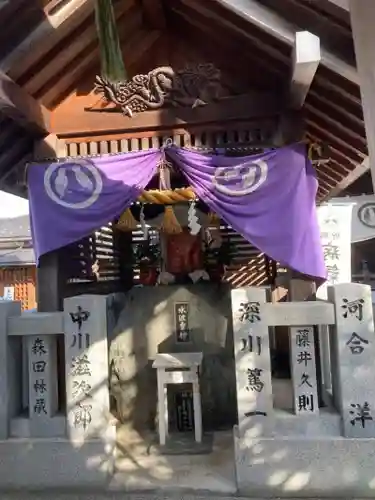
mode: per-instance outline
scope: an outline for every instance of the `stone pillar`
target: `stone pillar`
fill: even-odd
[[[109,389],[109,368],[107,330],[107,297],[98,295],[83,295],[64,299],[64,306],[66,373],[67,401],[68,414],[67,419],[68,436],[72,441],[81,443],[88,439],[100,438],[111,447],[114,443],[115,437],[115,428],[111,423]]]
[[[332,360],[334,400],[342,415],[344,436],[351,438],[375,438],[375,341],[371,289],[369,285],[353,284],[339,284],[328,288],[328,299],[334,303],[336,312],[336,325],[331,330],[331,352]]]
[[[12,374],[12,370],[21,368],[17,364],[14,359],[11,359],[12,351],[10,347],[10,343],[8,337],[7,326],[8,318],[12,316],[19,316],[21,313],[21,304],[17,302],[0,301],[0,306],[0,439],[7,439],[9,435],[10,418],[15,414],[14,399],[12,404],[12,394],[14,390],[12,387],[13,380]]]
[[[236,373],[237,396],[239,435],[243,436],[248,429],[258,425],[258,434],[266,435],[272,431],[270,425],[273,420],[273,401],[271,377],[271,365],[268,324],[263,309],[266,302],[266,289],[255,288],[240,288],[231,291],[232,310],[233,320],[234,350]]]
[[[27,336],[29,379],[29,404],[30,434],[34,437],[45,437],[51,434],[49,431],[51,424],[51,419],[55,416],[58,405],[57,378],[57,358],[56,337],[53,335],[46,335],[34,336]]]
[[[324,362],[324,348],[320,336],[314,327],[310,326],[307,328],[303,326],[289,329],[290,360],[294,397],[294,408],[297,414],[316,413],[323,404],[322,395],[322,377],[321,354]],[[289,287],[289,297],[291,301],[314,301],[316,297],[316,285],[314,281],[293,272]],[[303,409],[304,402],[307,402],[307,396],[311,396],[308,400],[308,411]],[[304,335],[308,337],[308,341],[303,342],[300,335]],[[309,361],[297,361],[304,356],[309,358]],[[306,382],[306,376],[308,376],[310,385]],[[304,366],[308,371],[300,371]],[[304,350],[301,342],[307,347]],[[299,412],[299,410],[302,404],[302,408]],[[300,334],[297,330],[301,330]]]

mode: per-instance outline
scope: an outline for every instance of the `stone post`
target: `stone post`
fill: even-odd
[[[9,436],[10,418],[15,415],[14,400],[12,402],[12,394],[15,388],[12,388],[13,379],[12,375],[12,371],[16,370],[21,368],[17,364],[16,360],[12,359],[12,352],[8,336],[7,326],[8,318],[12,316],[19,316],[21,313],[21,304],[17,302],[0,301],[0,439],[7,439]]]
[[[331,328],[331,350],[333,377],[333,390],[335,403],[342,415],[344,436],[351,438],[375,438],[375,341],[371,289],[369,285],[352,284],[339,284],[328,288],[328,299],[334,303],[336,312],[336,325]]]
[[[271,376],[271,362],[267,319],[263,313],[263,308],[266,301],[266,289],[255,288],[241,288],[232,290],[231,295],[233,321],[234,351],[236,370],[237,400],[239,429],[239,435],[243,436],[248,428],[258,426],[258,434],[265,435],[271,431],[270,424],[273,420],[273,402]]]
[[[111,447],[115,440],[115,428],[111,423],[109,389],[109,368],[107,330],[107,297],[98,295],[83,295],[64,299],[64,306],[65,350],[66,363],[67,411],[67,421],[68,435],[71,441],[82,443],[86,440],[99,438]]]
[[[33,335],[27,337],[28,360],[29,374],[29,404],[30,434],[34,437],[47,437],[50,433],[51,419],[55,416],[58,405],[57,374],[57,360],[56,335]]]
[[[320,400],[319,387],[321,382],[320,363],[319,353],[322,345],[318,345],[313,326],[301,326],[289,328],[290,361],[294,401],[294,410],[297,415],[310,415],[319,413]],[[289,293],[291,301],[315,301],[316,285],[311,279],[303,279],[293,272],[289,285]]]

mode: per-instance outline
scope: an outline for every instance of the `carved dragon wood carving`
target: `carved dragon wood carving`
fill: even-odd
[[[164,106],[189,106],[194,107],[204,105],[220,97],[221,89],[221,73],[211,62],[187,67],[182,70],[175,71],[171,66],[159,67],[144,75],[142,74],[134,76],[130,81],[113,83],[100,76],[97,76],[94,91],[102,95],[104,99],[122,110],[124,114],[130,117],[135,113],[158,109]]]

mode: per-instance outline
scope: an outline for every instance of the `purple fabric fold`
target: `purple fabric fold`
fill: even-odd
[[[126,154],[101,156],[84,159],[75,159],[49,164],[30,164],[28,171],[28,179],[30,214],[34,248],[37,261],[41,255],[79,240],[106,225],[117,217],[136,200],[155,174],[161,155],[160,151],[154,149]]]
[[[166,149],[167,156],[179,167],[198,196],[206,204],[249,242],[273,259],[304,274],[323,279],[326,275],[315,205],[317,182],[314,169],[307,158],[304,145],[296,145],[245,157],[231,157],[218,154],[204,154],[172,146]],[[43,254],[74,242],[91,234],[117,217],[134,202],[155,175],[162,153],[156,149],[145,151],[83,159],[74,159],[56,163],[30,164],[28,172],[30,210],[33,239],[37,260]]]
[[[320,238],[315,201],[318,184],[314,170],[306,155],[306,148],[302,144],[282,148],[261,154],[244,157],[234,157],[218,155],[207,155],[185,149],[171,148],[168,153],[181,169],[198,196],[202,200],[229,225],[257,248],[273,259],[301,273],[322,279],[327,278]]]

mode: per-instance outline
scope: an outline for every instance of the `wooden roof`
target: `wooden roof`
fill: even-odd
[[[348,10],[338,5],[338,0],[200,0],[114,0],[115,10],[125,62],[130,75],[149,71],[159,64],[179,65],[176,49],[203,62],[214,62],[233,82],[233,88],[240,80],[242,88],[260,89],[280,96],[289,82],[293,38],[296,31],[307,30],[321,37],[322,59],[304,106],[308,138],[329,145],[329,162],[317,166],[320,185],[319,200],[335,196],[368,169],[368,153]],[[71,114],[70,123],[77,123],[76,119],[90,99],[94,76],[100,71],[99,55],[92,0],[12,0],[0,6],[0,147],[0,187],[21,194],[25,193],[22,183],[25,162],[32,158],[35,140],[51,132],[63,135],[61,120],[68,109]],[[13,81],[13,111],[2,104],[3,74]],[[17,109],[21,110],[24,116],[17,116]]]

